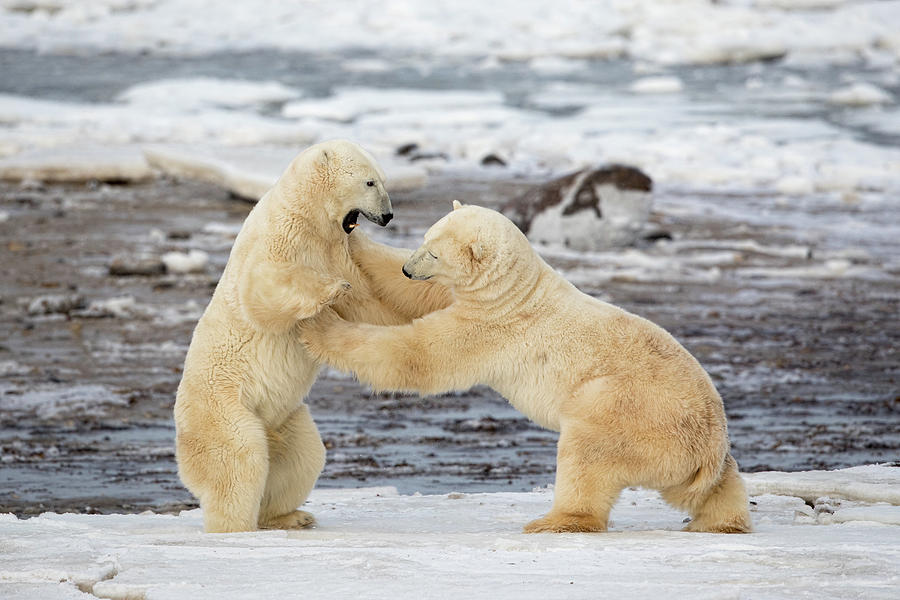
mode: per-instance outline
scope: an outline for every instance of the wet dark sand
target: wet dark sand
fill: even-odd
[[[0,185],[0,210],[10,215],[0,230],[0,511],[27,515],[46,511],[111,512],[178,509],[196,504],[179,482],[175,469],[171,412],[184,356],[197,315],[209,299],[231,242],[220,234],[201,232],[209,222],[238,225],[251,207],[217,188],[195,183],[163,180],[139,185],[37,186]],[[744,471],[822,469],[896,460],[900,455],[900,392],[897,347],[900,340],[900,305],[897,279],[829,279],[735,281],[724,278],[713,283],[680,284],[618,280],[584,288],[669,329],[709,370],[725,401],[734,453]],[[430,398],[372,393],[349,377],[325,371],[308,400],[329,452],[320,487],[395,485],[402,492],[527,490],[553,481],[556,434],[534,426],[489,389]],[[493,206],[525,188],[525,182],[439,180],[421,192],[393,194],[396,218],[389,228],[392,241],[413,246],[425,227],[446,212],[453,197]],[[113,256],[200,248],[211,253],[206,273],[115,277],[107,271]],[[79,294],[86,301],[131,295],[138,305],[135,316],[96,318],[72,315],[29,316],[26,305],[34,297],[51,294]],[[687,239],[730,237],[734,224],[702,216],[678,217],[656,214],[657,225]],[[780,231],[742,226],[739,236],[767,244],[790,243]],[[746,259],[777,268],[803,264],[803,259],[748,254]],[[577,267],[577,258],[550,261],[561,268]]]

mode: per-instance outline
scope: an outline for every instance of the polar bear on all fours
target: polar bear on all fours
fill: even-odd
[[[430,283],[412,282],[402,276],[401,267],[410,252],[376,244],[354,229],[359,213],[384,226],[393,215],[382,172],[368,153],[349,141],[331,141],[314,146],[299,155],[246,218],[212,298],[193,334],[175,404],[176,454],[181,480],[200,501],[207,532],[247,531],[258,528],[298,528],[314,522],[311,514],[296,509],[305,501],[323,467],[325,451],[304,399],[321,366],[302,345],[299,334],[307,320],[329,304],[344,318],[382,324],[401,324],[450,302],[447,289]]]
[[[554,502],[549,514],[526,525],[525,532],[605,531],[612,506],[625,486],[641,486],[659,490],[665,500],[691,514],[690,531],[734,533],[751,531],[747,494],[730,451],[721,398],[703,368],[669,333],[649,321],[580,292],[544,262],[513,223],[496,211],[454,203],[455,210],[432,226],[403,269],[408,277],[442,283],[453,290],[454,300],[450,306],[405,325],[388,327],[348,323],[326,309],[303,330],[312,353],[378,388],[438,393],[486,383],[504,395],[514,406],[538,424],[560,432]]]

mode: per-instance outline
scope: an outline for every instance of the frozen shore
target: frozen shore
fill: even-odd
[[[681,533],[683,515],[665,505],[653,491],[626,489],[613,511],[611,531],[605,534],[522,535],[522,524],[548,510],[553,492],[545,487],[529,493],[453,493],[438,495],[398,495],[394,488],[316,490],[305,507],[317,516],[318,526],[309,530],[203,535],[199,509],[172,515],[150,514],[112,515],[46,514],[22,521],[11,515],[0,516],[0,534],[4,540],[0,565],[0,593],[8,600],[96,597],[118,599],[306,597],[319,598],[414,598],[530,599],[610,597],[636,599],[682,596],[699,600],[746,597],[889,600],[895,598],[900,579],[900,510],[896,497],[900,467],[867,466],[833,472],[763,473],[747,476],[756,532],[739,536]],[[813,484],[823,493],[808,503],[799,497]],[[866,488],[867,501],[846,499],[858,488]]]

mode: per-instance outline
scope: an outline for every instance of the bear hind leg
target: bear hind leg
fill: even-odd
[[[728,455],[718,480],[709,488],[702,493],[695,492],[690,485],[676,486],[662,491],[663,498],[672,505],[688,510],[691,516],[691,522],[685,527],[685,531],[715,533],[748,533],[752,531],[752,524],[749,513],[749,503],[746,490],[733,457]]]
[[[297,509],[307,498],[324,466],[325,452],[318,430],[305,404],[297,408],[276,431],[269,434],[269,469],[259,517],[259,527],[269,529],[296,529],[309,526],[315,522],[312,514]]]
[[[268,462],[266,438],[262,425],[253,415],[248,413],[235,419],[217,418],[205,425],[200,433],[180,432],[177,437],[179,474],[186,486],[199,499],[203,513],[204,529],[207,533],[220,533],[256,530],[260,505],[268,470]]]

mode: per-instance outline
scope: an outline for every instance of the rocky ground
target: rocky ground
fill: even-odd
[[[174,463],[172,405],[191,331],[212,292],[235,233],[251,206],[212,186],[159,179],[142,185],[0,185],[0,512],[174,510],[195,504],[178,481]],[[900,454],[900,398],[898,356],[900,296],[896,277],[814,279],[721,277],[705,282],[650,281],[623,276],[597,282],[576,281],[583,289],[653,320],[672,332],[708,368],[725,401],[734,453],[744,471],[829,468],[896,460]],[[402,493],[504,489],[525,490],[553,481],[556,435],[533,425],[487,388],[432,398],[371,393],[351,378],[327,370],[308,398],[329,453],[320,486],[396,485]],[[422,191],[393,195],[396,218],[385,232],[372,232],[394,243],[413,246],[428,225],[447,211],[454,196],[494,207],[527,188],[528,182],[443,178]],[[654,213],[655,226],[682,240],[742,239],[774,247],[791,243],[784,230],[735,223],[718,216]],[[740,260],[770,270],[802,267],[808,257],[755,251],[749,246]],[[561,253],[547,258],[566,273],[586,267],[579,255]],[[206,255],[170,258],[168,271],[160,258],[168,252],[205,251]]]

